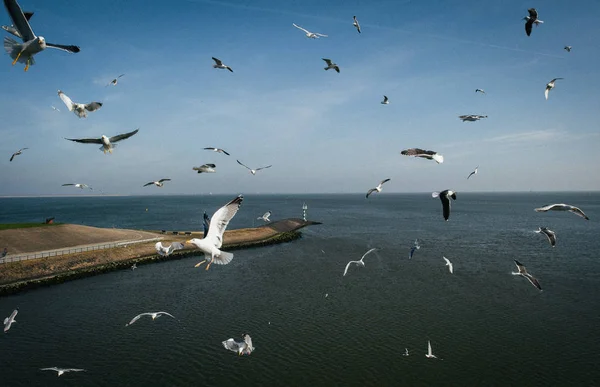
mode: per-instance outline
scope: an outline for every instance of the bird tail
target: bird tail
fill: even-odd
[[[8,320],[8,317],[4,319],[3,324],[7,324]]]
[[[432,195],[433,198],[435,198],[439,197],[439,192],[433,192]]]
[[[214,258],[214,262],[213,263],[221,265],[225,265],[230,263],[235,255],[233,253],[225,252],[221,251],[219,255]]]
[[[443,163],[443,159],[444,161],[443,155],[435,154],[431,157],[438,163]]]
[[[22,44],[19,43],[13,39],[8,37],[4,37],[4,48],[11,58],[15,59],[22,48]],[[30,65],[34,64],[33,57],[23,56],[19,57],[19,63],[26,63],[28,58],[30,59]]]

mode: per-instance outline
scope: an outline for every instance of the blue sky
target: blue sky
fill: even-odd
[[[66,1],[19,0],[23,10],[36,12],[30,22],[35,33],[54,43],[80,45],[81,53],[72,54],[50,49],[36,55],[36,63],[26,74],[21,63],[13,67],[5,51],[0,62],[0,153],[0,195],[84,194],[60,184],[83,182],[106,194],[327,193],[365,192],[386,177],[392,179],[385,187],[385,192],[421,192],[451,189],[458,191],[600,190],[600,179],[596,170],[600,140],[598,83],[600,2],[545,1],[539,4],[520,1],[269,1],[201,0],[152,2],[148,1]],[[104,155],[96,145],[78,144],[63,139],[116,135],[140,128],[139,134],[120,143],[112,155]],[[56,94],[59,88],[77,102],[102,101],[105,106],[81,120],[67,110]],[[431,149],[444,155],[444,164],[399,155],[401,150],[412,147]],[[543,24],[526,37],[523,19],[529,7],[536,7]],[[218,173],[197,175],[191,168],[206,163],[216,163]],[[306,38],[292,23],[330,36],[315,40]],[[237,158],[251,167],[274,165],[254,176],[235,162]],[[490,116],[478,122],[460,122],[458,114],[481,114]],[[234,73],[212,68],[212,55],[234,68]],[[564,77],[551,92],[547,102],[543,95],[546,83],[556,77]],[[324,56],[339,64],[342,72],[324,71]],[[161,189],[141,185],[162,178],[173,179]],[[206,146],[222,147],[231,153],[231,157],[202,150]],[[104,86],[121,72],[126,74],[115,88]],[[356,15],[364,32],[359,35],[352,25],[352,15]],[[31,148],[9,163],[10,155],[21,147]],[[7,11],[1,8],[0,23],[11,24]],[[479,174],[467,181],[466,176],[478,165]],[[390,105],[380,105],[384,93],[390,98]],[[486,89],[486,96],[473,92],[477,88]],[[565,45],[574,46],[570,54],[562,49]]]

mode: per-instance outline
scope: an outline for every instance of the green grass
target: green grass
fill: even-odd
[[[23,228],[44,227],[52,226],[56,225],[60,225],[62,223],[43,224],[45,223],[17,223],[13,224],[0,224],[0,230],[15,229]]]

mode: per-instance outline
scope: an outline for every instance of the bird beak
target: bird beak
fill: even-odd
[[[183,243],[191,243],[191,240],[188,240]]]

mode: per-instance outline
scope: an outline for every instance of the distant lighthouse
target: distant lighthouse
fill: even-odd
[[[302,206],[303,212],[303,217],[304,221],[307,221],[307,211],[308,207],[305,202],[304,204],[303,202],[303,208]]]

